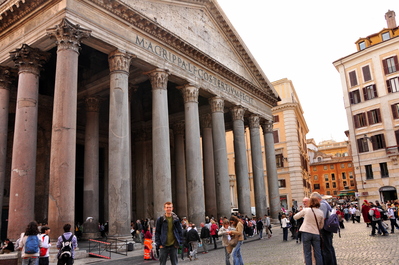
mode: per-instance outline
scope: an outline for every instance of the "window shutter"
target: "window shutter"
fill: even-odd
[[[390,72],[388,72],[387,59],[386,59],[381,62],[383,62],[383,66],[385,75],[386,75]]]
[[[349,92],[350,103],[353,104],[354,104],[353,93],[354,92]]]
[[[367,126],[368,124],[366,117],[366,115],[367,114],[363,113],[361,114],[364,122],[363,126]]]
[[[369,65],[362,67],[363,76],[364,82],[370,81],[371,80],[371,76],[370,69]]]
[[[380,109],[378,109],[380,108],[376,109],[377,119],[378,117],[378,123],[381,123],[382,121],[381,114],[380,113]]]
[[[399,130],[396,130],[395,132],[395,136],[397,145],[399,145]]]
[[[374,96],[377,97],[378,97],[377,92],[376,86],[374,83],[372,86],[373,88]]]
[[[356,73],[357,72],[353,71],[349,73],[350,78],[350,82],[352,87],[357,85],[357,82]]]
[[[360,152],[358,153],[364,152],[362,143],[363,139],[361,138],[359,139],[357,139],[358,152]]]
[[[398,119],[399,117],[398,118],[398,113],[397,104],[392,104],[394,105],[391,105],[392,114],[394,119]],[[396,135],[396,132],[395,133]]]
[[[371,111],[369,111],[367,112],[368,124],[372,125],[373,123],[374,125],[374,122],[372,118],[372,114]]]
[[[391,83],[390,80],[386,80],[387,87],[388,93],[392,93]]]
[[[367,89],[366,88],[368,87],[364,87],[363,90],[364,101],[365,100],[369,100],[367,93]]]
[[[398,59],[397,56],[395,56],[393,57],[395,66],[395,71],[398,71],[399,69]]]
[[[276,129],[274,132],[273,130],[274,143],[279,143],[279,137],[278,132]]]
[[[377,148],[378,145],[377,144],[376,137],[375,136],[371,136],[371,139],[373,150],[377,150],[378,146]]]
[[[353,117],[354,121],[354,126],[355,128],[359,128],[360,127],[359,124],[358,115],[354,115]]]

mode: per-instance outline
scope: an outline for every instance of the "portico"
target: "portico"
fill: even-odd
[[[212,1],[132,1],[131,5],[123,1],[91,1],[62,1],[55,3],[41,2],[47,11],[41,11],[28,0],[13,12],[25,14],[27,20],[21,21],[5,15],[0,22],[0,60],[1,70],[13,68],[15,59],[10,52],[25,48],[41,55],[40,65],[30,77],[20,70],[19,76],[0,80],[0,109],[1,123],[8,121],[8,135],[0,134],[0,144],[11,146],[5,154],[0,153],[0,181],[9,192],[8,200],[0,203],[9,204],[8,238],[16,239],[32,217],[39,222],[48,220],[54,238],[61,234],[64,223],[82,222],[90,215],[99,221],[109,223],[109,237],[121,237],[130,236],[130,220],[156,218],[163,213],[163,203],[173,201],[176,214],[198,224],[204,220],[205,215],[230,216],[231,208],[225,132],[230,129],[234,131],[239,206],[249,216],[251,204],[244,132],[246,126],[250,126],[252,157],[254,172],[256,207],[262,213],[269,202],[274,219],[279,207],[274,201],[278,188],[273,143],[264,127],[266,156],[260,151],[260,123],[272,124],[271,108],[277,104],[278,95],[216,3]],[[21,171],[14,171],[15,165],[29,165],[30,173],[23,176],[26,180],[25,187],[20,184]],[[32,96],[20,96],[26,86],[36,84],[37,98],[27,100]],[[48,197],[36,202],[35,195],[42,189],[47,191]],[[184,14],[190,18],[188,22],[178,15],[174,18],[166,18],[163,14]],[[263,161],[266,157],[268,195],[266,191]],[[29,202],[26,211],[18,212],[17,206]],[[29,137],[18,136],[26,131],[25,123],[29,123]],[[17,104],[28,102],[29,114]],[[4,4],[0,9],[0,16],[10,11]],[[41,152],[37,154],[36,142],[41,144]],[[24,35],[22,46],[19,36]],[[34,118],[36,110],[40,118]],[[8,93],[17,89],[18,93]]]

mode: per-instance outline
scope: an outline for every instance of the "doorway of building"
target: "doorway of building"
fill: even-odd
[[[380,194],[381,202],[393,201],[398,199],[397,195],[397,191],[395,187],[391,186],[384,186],[379,189]]]

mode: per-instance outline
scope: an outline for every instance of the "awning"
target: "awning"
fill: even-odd
[[[340,196],[350,196],[355,195],[355,192],[353,191],[348,191],[346,192],[342,192],[339,194],[337,195]]]

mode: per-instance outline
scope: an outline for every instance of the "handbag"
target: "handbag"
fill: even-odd
[[[312,211],[314,215],[317,227],[318,227],[320,238],[320,245],[322,250],[324,247],[324,242],[322,237],[320,233],[320,229],[318,224],[316,216],[313,210],[313,208],[311,208]]]
[[[229,245],[233,247],[235,247],[238,243],[238,236],[232,236],[230,240],[228,242]]]

